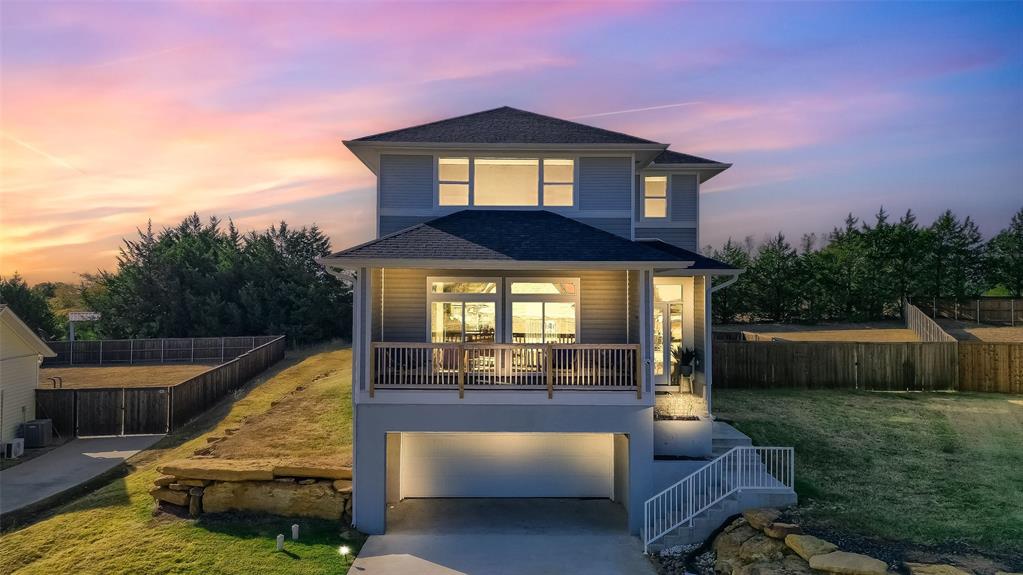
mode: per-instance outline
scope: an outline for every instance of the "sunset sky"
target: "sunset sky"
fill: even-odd
[[[294,225],[318,223],[339,249],[371,238],[373,177],[341,144],[342,139],[505,105],[571,119],[672,144],[674,149],[735,164],[703,188],[701,239],[705,243],[783,231],[795,241],[803,232],[826,232],[849,212],[868,217],[882,204],[896,215],[912,207],[926,223],[946,207],[975,218],[987,235],[1006,225],[1012,212],[1023,206],[1023,3],[670,4],[660,3],[543,4],[294,2],[290,3],[4,2],[0,6],[0,131],[0,275],[18,271],[30,281],[74,280],[79,273],[112,267],[121,239],[151,219],[156,227],[174,224],[191,211],[233,219],[242,229],[261,228],[283,219]]]

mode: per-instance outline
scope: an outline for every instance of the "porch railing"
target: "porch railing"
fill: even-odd
[[[460,399],[466,390],[546,390],[550,398],[556,390],[613,391],[635,391],[638,399],[642,397],[639,344],[597,344],[401,343],[373,342],[371,350],[369,393],[372,398],[376,389],[457,389]]]

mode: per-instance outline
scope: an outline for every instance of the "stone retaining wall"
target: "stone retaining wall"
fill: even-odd
[[[189,514],[195,517],[205,512],[214,513],[233,511],[258,512],[284,516],[321,518],[351,523],[352,495],[351,468],[314,465],[297,465],[265,460],[241,460],[185,459],[171,462],[157,467],[162,475],[156,479],[150,493],[160,506],[170,505],[188,509]]]

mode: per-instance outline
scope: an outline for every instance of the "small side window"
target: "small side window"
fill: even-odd
[[[648,176],[644,178],[643,217],[648,219],[667,218],[667,176]]]

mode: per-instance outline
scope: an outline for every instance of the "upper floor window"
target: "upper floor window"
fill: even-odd
[[[644,178],[643,195],[643,218],[667,218],[667,176],[647,176]]]
[[[438,165],[438,188],[440,205],[469,205],[469,168],[470,164],[468,158],[440,158]]]
[[[438,163],[438,202],[440,206],[461,206],[514,207],[548,206],[569,207],[574,206],[575,164],[574,159],[552,158],[439,158]]]

